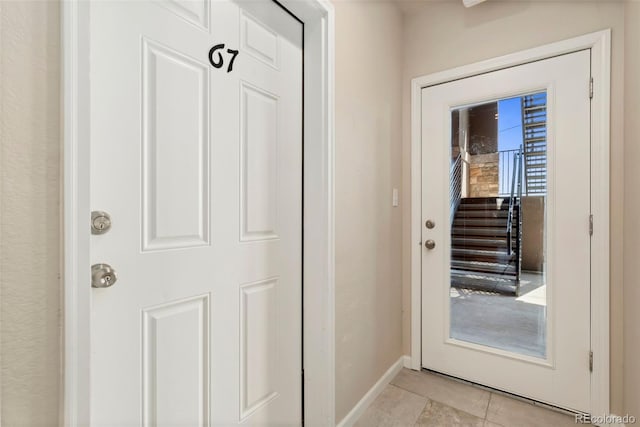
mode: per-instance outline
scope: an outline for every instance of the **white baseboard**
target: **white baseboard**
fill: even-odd
[[[412,369],[412,361],[410,356],[408,355],[404,355],[406,356],[402,356],[403,362],[403,367],[407,368],[408,369]]]
[[[362,398],[342,420],[338,423],[337,427],[350,427],[354,425],[356,421],[360,418],[365,411],[403,367],[405,365],[407,356],[401,356],[381,377]]]

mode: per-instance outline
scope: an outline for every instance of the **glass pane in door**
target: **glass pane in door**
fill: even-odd
[[[546,91],[454,109],[451,113],[450,182],[451,261],[450,266],[450,338],[536,358],[547,359],[547,289],[545,255],[547,175],[547,136]]]

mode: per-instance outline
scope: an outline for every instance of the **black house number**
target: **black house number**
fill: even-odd
[[[218,69],[224,66],[224,59],[220,51],[225,48],[225,44],[217,44],[210,49],[209,54],[209,61],[214,68]],[[232,72],[234,62],[239,52],[238,50],[230,49],[226,49],[226,52],[231,55],[227,68],[227,72]]]

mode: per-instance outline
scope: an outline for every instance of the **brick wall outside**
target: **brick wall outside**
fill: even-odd
[[[494,197],[498,196],[499,186],[499,153],[494,153],[470,156],[469,175],[469,197]]]

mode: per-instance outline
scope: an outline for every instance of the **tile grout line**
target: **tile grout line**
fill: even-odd
[[[574,416],[576,412],[542,402],[522,396],[481,384],[435,371],[427,370],[425,371],[438,377],[447,379],[454,382],[467,385],[476,389],[484,390],[494,395],[504,397],[508,399],[525,403],[535,407],[543,409],[547,411],[563,414],[570,416]]]
[[[488,410],[490,405],[491,399],[492,401],[493,392],[489,392],[489,397],[486,408],[485,409],[485,413],[484,420],[487,421],[489,420],[487,418],[488,414]]]
[[[418,421],[420,418],[426,407],[429,403],[431,399],[425,396],[423,396],[410,390],[408,390],[398,385],[391,382],[387,384],[387,387],[392,386],[409,393],[419,397],[422,398],[426,399],[426,401],[420,412],[420,413],[416,419],[413,423],[414,427],[417,425]]]
[[[488,403],[485,412],[485,418],[481,418],[464,410],[460,409],[448,404],[432,398],[417,393],[407,389],[397,384],[390,383],[388,384],[420,397],[427,399],[427,403],[430,401],[439,403],[440,404],[453,409],[474,417],[479,418],[486,421],[486,417],[488,410]],[[490,396],[489,401],[490,401],[492,393],[490,391]],[[426,403],[424,408],[423,406],[423,411],[426,406]]]
[[[407,389],[399,385],[391,383],[388,384],[391,385],[405,391],[420,397],[425,398],[429,400],[433,400],[427,397],[410,390]]]
[[[415,393],[412,394],[422,397],[426,399],[426,401],[423,407],[422,408],[420,413],[416,419],[413,424],[414,427],[418,426],[418,421],[419,421],[427,406],[431,401],[431,399],[424,397],[426,396],[421,396]],[[408,392],[412,393],[412,392],[408,390],[403,389],[402,387],[397,387]]]

